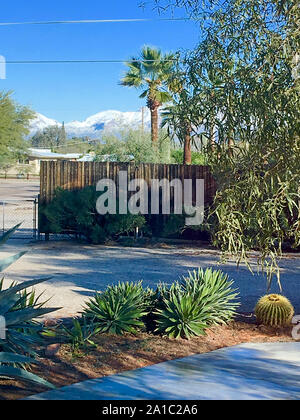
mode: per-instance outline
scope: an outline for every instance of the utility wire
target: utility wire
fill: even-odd
[[[125,59],[121,60],[110,60],[100,59],[98,60],[8,60],[7,59],[6,64],[54,64],[75,63],[119,63],[134,62],[138,63],[147,62],[151,63],[160,62],[172,62],[179,61],[176,59],[154,60],[142,60],[144,59],[138,60]]]
[[[26,22],[0,22],[0,26],[6,26],[27,25],[48,25],[71,24],[85,24],[108,23],[126,23],[149,22],[160,22],[164,21],[167,22],[186,21],[197,20],[190,17],[182,17],[180,18],[151,18],[129,19],[106,19],[84,20],[75,20],[53,21],[48,21]]]

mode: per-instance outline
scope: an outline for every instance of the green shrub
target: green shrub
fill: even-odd
[[[36,356],[35,348],[43,343],[43,337],[44,329],[42,325],[36,321],[36,318],[56,310],[55,308],[42,308],[43,304],[38,301],[34,292],[28,292],[26,289],[47,280],[47,278],[24,282],[26,283],[18,284],[13,284],[7,289],[3,290],[3,279],[0,283],[0,316],[5,318],[6,330],[5,339],[0,339],[0,377],[16,378],[22,380],[34,382],[47,387],[53,388],[53,386],[48,382],[26,370],[27,366],[35,362],[32,357]],[[0,261],[0,271],[2,271],[15,261],[21,257],[24,253],[23,252]],[[13,233],[19,225],[9,231],[0,238],[0,245],[4,243]]]
[[[207,165],[207,157],[204,153],[200,152],[192,151],[192,164],[195,165]],[[176,149],[171,151],[171,159],[172,163],[179,164],[183,164],[183,155],[184,153],[182,149]]]
[[[40,211],[40,224],[44,233],[68,233],[75,234],[86,237],[87,240],[95,244],[104,243],[106,240],[118,238],[121,234],[128,234],[135,231],[135,228],[142,228],[145,223],[145,218],[141,215],[134,215],[130,214],[122,215],[118,214],[114,215],[99,215],[96,209],[96,203],[100,194],[96,191],[95,187],[86,187],[80,190],[72,191],[64,190],[60,188],[56,190],[53,200],[48,204],[42,207]]]
[[[214,324],[226,323],[232,319],[238,306],[236,299],[238,296],[232,288],[233,281],[228,281],[228,276],[220,271],[214,271],[210,269],[204,270],[200,269],[197,271],[190,272],[188,277],[184,277],[182,281],[174,283],[169,290],[164,288],[161,294],[161,307],[155,311],[158,332],[165,334],[172,338],[188,338],[203,334],[206,328]]]
[[[162,232],[161,236],[163,237],[176,236],[182,233],[185,227],[185,215],[170,214],[164,224],[162,226]]]
[[[94,322],[89,322],[85,316],[80,319],[75,318],[72,320],[73,324],[72,328],[68,328],[63,325],[63,334],[66,340],[70,342],[74,351],[75,351],[83,347],[84,349],[88,345],[96,347],[96,344],[92,341],[92,337],[99,333],[100,329],[96,326]]]
[[[105,215],[104,217],[105,223],[105,227],[106,231],[109,236],[118,236],[123,234],[127,235],[132,232],[137,228],[141,229],[145,223],[145,217],[139,214],[135,215],[129,213],[125,215]]]
[[[147,315],[146,304],[144,297],[144,291],[141,282],[137,283],[120,283],[115,286],[109,286],[104,293],[97,293],[94,298],[87,302],[84,314],[89,318],[93,319],[100,331],[119,335],[126,332],[135,333],[138,328],[145,327],[142,318]]]
[[[51,233],[61,233],[65,232],[70,233],[85,234],[89,234],[95,224],[97,193],[95,187],[87,187],[83,189],[75,191],[70,191],[59,188],[56,190],[53,200],[48,204],[40,208],[40,224],[43,228],[43,231]]]

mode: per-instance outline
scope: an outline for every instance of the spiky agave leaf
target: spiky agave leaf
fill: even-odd
[[[201,308],[198,301],[194,296],[182,293],[183,292],[177,289],[173,289],[170,293],[168,300],[164,299],[164,308],[156,311],[158,316],[157,323],[158,326],[156,331],[167,335],[171,338],[186,338],[188,339],[194,336],[204,335],[207,325],[202,318]]]
[[[195,296],[201,302],[202,312],[206,319],[207,325],[229,322],[233,317],[236,311],[239,306],[237,289],[233,289],[233,281],[230,281],[228,275],[219,270],[215,270],[208,268],[204,270],[201,268],[188,273],[188,276],[183,278],[181,282],[182,289],[187,293]]]
[[[20,367],[17,367],[9,365],[1,365],[0,363],[0,380],[2,376],[2,378],[6,378],[17,379],[24,381],[33,382],[41,386],[52,389],[55,389],[55,386],[49,382],[34,374]]]
[[[125,332],[135,333],[137,329],[145,326],[141,319],[147,315],[146,304],[144,300],[144,293],[141,282],[137,283],[126,283],[120,283],[115,286],[109,286],[105,292],[101,294],[97,293],[94,298],[87,302],[87,306],[84,313],[89,317],[95,319],[95,321],[100,328],[102,332],[107,332],[119,335]]]
[[[93,318],[92,321],[88,320],[86,316],[84,316],[80,319],[74,318],[73,320],[73,324],[72,328],[68,328],[62,325],[64,337],[71,343],[74,350],[85,346],[87,343],[93,347],[97,347],[92,338],[101,331],[101,326],[100,328]]]
[[[172,338],[188,338],[203,334],[206,328],[214,324],[226,323],[232,319],[239,304],[236,300],[238,295],[234,289],[232,289],[233,282],[228,280],[228,276],[221,272],[210,269],[204,270],[200,269],[189,273],[189,277],[184,277],[182,281],[173,283],[169,290],[163,289],[161,304],[155,312],[156,315],[157,331],[167,335]]]
[[[21,252],[13,256],[8,257],[4,259],[0,260],[0,272],[1,272],[7,268],[13,263],[23,256],[26,252]],[[0,246],[6,243],[8,240],[18,228],[21,224],[19,224],[17,225],[6,232],[0,237]]]
[[[13,234],[21,225],[23,223],[20,223],[10,229],[6,232],[0,237],[0,246],[7,242],[8,240]]]
[[[34,347],[42,343],[42,338],[43,326],[36,321],[35,318],[56,310],[55,308],[42,308],[42,303],[39,303],[34,292],[28,292],[26,289],[49,279],[50,278],[43,278],[21,283],[20,284],[12,283],[7,289],[3,290],[3,278],[0,282],[0,315],[5,318],[6,328],[6,334],[5,339],[0,339],[0,377],[17,378],[22,380],[34,382],[38,384],[53,389],[53,385],[41,378],[27,371],[26,366],[34,362],[34,360],[24,355],[35,355]],[[22,252],[0,261],[0,271],[2,271],[26,253]],[[4,244],[11,236],[20,225],[17,225],[4,234],[0,239],[0,245]]]

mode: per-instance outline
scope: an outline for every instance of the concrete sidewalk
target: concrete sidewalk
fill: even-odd
[[[38,292],[45,290],[44,299],[52,298],[48,306],[63,307],[55,316],[64,317],[74,315],[81,311],[84,303],[96,290],[100,291],[105,289],[108,285],[120,281],[144,281],[144,285],[154,287],[161,281],[169,284],[190,270],[200,267],[211,267],[223,269],[235,281],[235,286],[239,289],[242,303],[241,312],[251,312],[258,298],[266,292],[266,278],[257,272],[253,275],[244,265],[237,269],[234,262],[230,262],[225,265],[218,265],[219,253],[211,249],[173,248],[127,248],[116,246],[96,246],[67,242],[58,242],[38,243],[30,245],[14,240],[10,240],[8,245],[0,250],[0,255],[10,255],[23,249],[29,248],[29,252],[7,270],[5,274],[7,285],[12,281],[25,281],[45,276],[54,276],[51,280],[36,287]],[[292,255],[281,261],[283,293],[292,301],[298,314],[300,314],[300,255]],[[275,280],[271,291],[280,291]]]
[[[148,367],[99,379],[87,381],[27,398],[31,400],[300,400],[300,343],[287,343],[245,344],[234,347],[221,349],[210,353],[192,356],[162,363]]]

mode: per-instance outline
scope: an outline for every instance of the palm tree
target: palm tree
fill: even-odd
[[[161,50],[148,46],[143,47],[139,58],[132,57],[130,61],[126,63],[129,69],[121,81],[121,85],[130,87],[134,87],[138,89],[143,89],[143,91],[139,98],[147,98],[147,105],[151,113],[151,134],[153,144],[157,144],[158,140],[159,127],[158,120],[158,111],[162,104],[171,100],[171,96],[168,90],[168,83],[174,62],[174,56],[171,54],[163,54]]]

